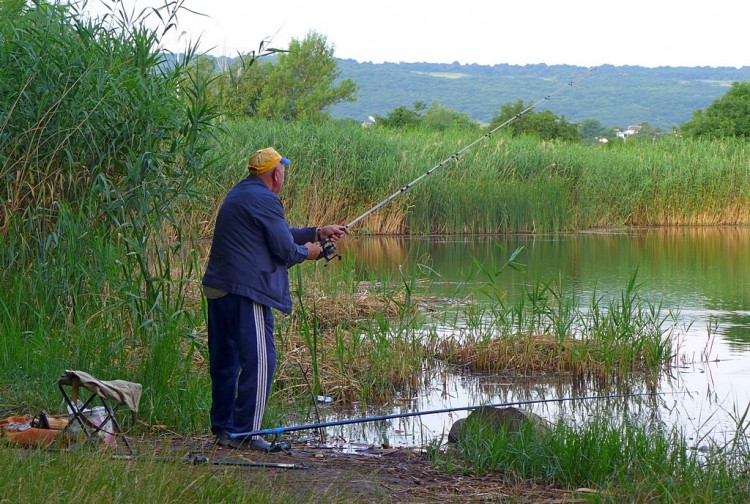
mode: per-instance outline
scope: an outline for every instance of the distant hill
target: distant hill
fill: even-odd
[[[587,67],[560,65],[478,65],[415,63],[362,63],[348,59],[338,59],[338,65],[343,78],[351,78],[360,85],[357,102],[339,104],[328,110],[334,118],[350,118],[363,121],[370,115],[384,115],[399,106],[412,107],[417,100],[430,105],[434,100],[446,107],[465,113],[477,121],[488,123],[503,104],[520,100],[529,103],[538,101],[580,75]],[[645,122],[657,127],[668,130],[689,120],[695,110],[703,109],[725,93],[733,81],[750,81],[750,67],[660,67],[656,68],[603,65],[577,84],[540,105],[539,109],[548,109],[572,122],[588,119],[598,120],[603,127],[624,127]]]

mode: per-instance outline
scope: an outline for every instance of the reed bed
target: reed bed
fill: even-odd
[[[573,301],[574,296],[555,284],[538,284],[523,290],[517,302],[509,303],[502,292],[489,281],[482,300],[473,296],[448,306],[425,295],[430,285],[417,275],[383,278],[376,282],[353,281],[352,270],[345,266],[336,270],[297,270],[296,312],[278,321],[280,346],[276,396],[278,400],[292,400],[322,394],[344,403],[378,404],[419,393],[429,379],[429,369],[438,361],[475,373],[507,376],[509,380],[536,378],[572,379],[577,386],[605,390],[626,388],[634,380],[644,380],[652,387],[657,378],[673,364],[673,313],[640,300],[636,271],[618,296],[606,301],[594,294],[589,306],[583,307]]]
[[[357,231],[367,233],[455,234],[541,232],[559,232],[599,227],[746,224],[750,221],[750,151],[741,139],[706,141],[671,136],[657,141],[642,140],[596,145],[540,141],[534,138],[504,136],[502,131],[465,152],[457,162],[450,161],[420,183],[358,225]],[[242,176],[248,152],[260,145],[273,145],[294,160],[283,195],[292,222],[348,222],[477,138],[476,129],[440,131],[394,130],[382,127],[364,128],[346,122],[319,124],[294,123],[284,124],[254,120],[229,124],[221,149],[229,154],[220,177],[230,183]]]
[[[399,395],[413,395],[421,389],[426,379],[423,368],[429,357],[419,329],[422,320],[414,287],[415,278],[382,279],[376,283],[351,282],[351,270],[341,269],[339,273],[323,271],[319,268],[309,277],[298,270],[296,294],[298,309],[279,326],[281,354],[277,382],[285,397],[322,394],[344,403],[378,404],[386,402]]]

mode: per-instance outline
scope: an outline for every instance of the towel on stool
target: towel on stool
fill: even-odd
[[[131,411],[134,420],[138,412],[139,404],[142,391],[142,384],[119,380],[103,381],[97,379],[88,373],[82,371],[70,370],[66,370],[58,380],[58,384],[72,386],[73,388],[74,402],[77,397],[77,388],[82,387],[103,398],[116,401],[121,404],[125,404]]]

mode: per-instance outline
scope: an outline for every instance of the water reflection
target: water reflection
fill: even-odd
[[[640,229],[615,232],[530,236],[453,238],[370,237],[352,240],[345,244],[346,251],[355,257],[357,271],[362,279],[386,273],[395,274],[400,265],[408,275],[415,272],[420,264],[427,264],[435,274],[434,294],[455,295],[457,283],[468,291],[476,287],[483,278],[473,273],[475,260],[491,271],[500,267],[512,251],[524,247],[517,259],[525,265],[525,273],[505,270],[499,278],[500,285],[511,296],[517,292],[521,283],[560,281],[565,289],[576,292],[578,299],[590,299],[593,294],[606,297],[620,293],[631,276],[637,273],[642,298],[661,304],[667,309],[700,312],[700,322],[704,325],[710,316],[718,320],[722,330],[732,328],[734,344],[750,345],[750,227],[703,227],[699,228]]]
[[[574,388],[572,384],[558,381],[548,382],[541,381],[522,383],[500,381],[489,376],[464,376],[443,372],[433,379],[431,389],[410,400],[383,407],[362,410],[342,409],[331,406],[323,411],[323,421],[401,414],[449,409],[456,411],[326,428],[327,442],[353,451],[368,445],[421,446],[444,442],[454,422],[468,415],[470,407],[486,404],[497,405],[536,402],[517,406],[553,422],[560,420],[573,424],[583,424],[603,415],[615,420],[627,418],[631,420],[658,424],[669,429],[674,427],[683,432],[690,445],[696,448],[704,448],[711,443],[726,444],[737,431],[737,422],[748,402],[747,392],[740,395],[728,391],[727,384],[716,379],[720,366],[715,362],[711,369],[683,370],[663,380],[656,395],[646,385],[634,384],[626,393],[635,395],[623,397],[621,392]],[[750,374],[747,369],[732,368],[721,371],[723,375],[744,382]],[[574,397],[592,397],[588,399],[566,400]],[[315,432],[307,438],[317,442]],[[614,397],[605,397],[609,391]]]
[[[428,265],[433,274],[432,294],[453,296],[459,288],[464,295],[482,284],[479,276],[474,274],[474,260],[492,272],[506,261],[511,251],[524,247],[517,260],[525,264],[525,273],[505,270],[498,280],[510,297],[517,295],[523,283],[559,281],[567,292],[573,292],[580,301],[587,302],[595,295],[605,300],[620,294],[636,271],[641,298],[675,314],[681,333],[677,350],[682,366],[657,383],[662,396],[606,401],[553,402],[529,405],[527,409],[553,421],[559,418],[583,418],[597,407],[614,415],[620,410],[640,414],[669,426],[677,426],[698,443],[709,433],[712,437],[731,436],[737,427],[736,420],[750,401],[745,387],[750,371],[750,227],[707,227],[703,228],[641,229],[561,235],[462,238],[354,238],[343,242],[339,250],[354,257],[356,273],[361,280],[397,272],[400,266],[408,274],[417,271],[419,263]],[[423,394],[382,408],[357,411],[326,408],[326,419],[335,419],[455,408],[533,399],[602,394],[602,390],[587,390],[559,380],[517,382],[488,376],[464,376],[438,367]],[[420,445],[445,437],[455,419],[466,417],[467,410],[450,413],[405,418],[394,421],[343,426],[328,430],[329,439],[351,442]],[[633,384],[633,393],[650,392],[647,384]]]

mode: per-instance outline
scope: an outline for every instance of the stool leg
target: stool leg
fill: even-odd
[[[87,439],[90,435],[84,423],[80,417],[80,410],[74,402],[77,400],[77,388],[74,387],[73,391],[75,394],[75,399],[71,398],[67,393],[62,385],[58,385],[59,390],[60,390],[66,404],[68,410],[72,412],[73,417],[48,447],[49,450],[56,444],[57,440],[61,438],[64,434],[70,430],[74,422],[78,422]],[[86,404],[90,403],[91,399],[90,397]],[[84,409],[86,405],[85,406],[80,409]]]
[[[128,450],[129,454],[131,455],[134,453],[119,423],[116,418],[115,413],[119,407],[119,404],[112,408],[110,406],[107,402],[102,399],[102,403],[106,410],[108,415],[102,425],[105,425],[110,419],[112,422],[114,427],[113,432],[116,438],[118,434],[119,434]]]

